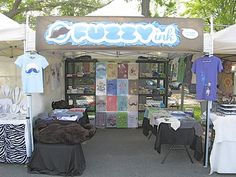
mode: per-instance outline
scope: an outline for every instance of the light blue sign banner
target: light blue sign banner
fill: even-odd
[[[59,20],[49,25],[44,35],[46,42],[49,44],[65,45],[68,44],[80,46],[161,46],[174,47],[180,45],[180,31],[178,25],[175,24],[163,25],[160,24],[156,21],[149,23],[139,22],[135,23],[127,22],[120,23],[110,22],[77,22],[63,21]]]

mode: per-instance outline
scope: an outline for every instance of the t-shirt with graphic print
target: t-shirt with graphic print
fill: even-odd
[[[215,56],[203,56],[205,57],[201,57],[194,61],[193,65],[192,66],[192,72],[196,74],[196,98],[199,100],[208,100],[213,101],[217,99],[217,83],[218,73],[222,71],[223,69],[221,59]]]
[[[45,57],[42,56],[36,53],[32,53],[28,52],[24,54],[20,56],[19,56],[15,62],[16,65],[22,69],[21,74],[22,79],[23,91],[26,93],[43,93],[43,69],[44,69],[49,65]]]

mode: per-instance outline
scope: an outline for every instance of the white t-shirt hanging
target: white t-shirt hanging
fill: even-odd
[[[28,53],[28,52],[24,54],[20,56],[19,56],[15,62],[16,65],[22,69],[21,75],[22,73],[22,79],[23,91],[26,93],[43,93],[43,69],[44,69],[49,65],[45,57],[42,56],[36,53]]]

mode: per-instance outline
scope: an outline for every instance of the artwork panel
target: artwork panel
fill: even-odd
[[[119,99],[117,99],[118,103],[118,111],[127,111],[128,97],[126,96],[120,96],[116,97]]]
[[[96,79],[96,95],[106,95],[107,91],[106,93],[107,86],[106,85],[106,80],[104,79]]]
[[[138,111],[138,96],[133,95],[129,95],[128,98],[128,111]]]
[[[114,80],[107,80],[107,95],[117,95],[117,80],[116,79]]]
[[[128,113],[126,112],[117,112],[117,121],[116,119],[117,128],[127,128],[128,126]]]
[[[127,81],[129,82],[128,89],[129,87],[129,94],[132,95],[138,95],[138,80],[131,80]]]
[[[107,111],[117,111],[117,96],[107,96]]]
[[[138,126],[138,112],[137,111],[135,112],[128,112],[128,128],[137,128]]]
[[[95,117],[96,121],[95,119],[96,125],[96,127],[99,128],[105,128],[106,124],[106,112],[96,112],[96,119]]]
[[[116,114],[118,113],[114,112],[106,112],[106,127],[111,128],[116,128]]]
[[[128,66],[128,79],[132,79],[133,80],[138,79],[139,75],[139,64],[137,63],[129,63]]]
[[[118,75],[118,68],[116,67],[118,67],[117,63],[107,63],[107,79],[117,79]]]
[[[96,65],[96,78],[99,79],[106,79],[106,62],[97,62]]]
[[[128,80],[126,79],[118,79],[117,82],[117,95],[121,96],[122,95],[128,95]]]
[[[118,78],[123,79],[127,79],[128,77],[128,64],[126,63],[119,63],[118,66]]]
[[[106,103],[107,99],[106,101],[106,96],[96,96],[96,111],[100,112],[101,111],[106,111],[107,107],[106,109]]]

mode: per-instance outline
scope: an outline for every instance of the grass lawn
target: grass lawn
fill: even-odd
[[[202,115],[201,110],[200,104],[198,105],[184,105],[184,110],[193,110],[193,113],[194,117],[197,121],[201,121],[201,113]]]

